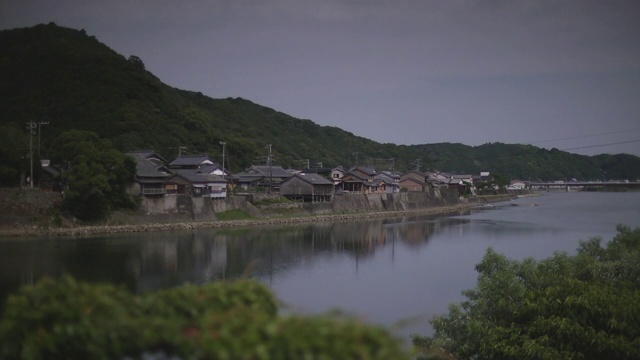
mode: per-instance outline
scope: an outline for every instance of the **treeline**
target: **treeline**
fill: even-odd
[[[38,128],[38,154],[43,158],[51,157],[53,140],[65,130],[89,130],[108,140],[120,151],[152,149],[171,161],[183,147],[183,153],[205,153],[220,159],[223,151],[220,142],[225,142],[231,170],[238,172],[250,165],[265,163],[268,151],[265,145],[272,144],[274,162],[285,167],[298,167],[307,160],[312,167],[323,167],[363,165],[403,171],[415,168],[474,174],[484,171],[501,174],[505,177],[536,180],[578,179],[582,180],[609,179],[640,179],[640,157],[628,155],[599,156],[593,157],[572,154],[555,149],[547,150],[528,145],[515,145],[495,143],[472,147],[460,144],[441,143],[410,146],[378,143],[334,127],[319,126],[310,120],[299,119],[241,98],[212,99],[200,93],[176,89],[166,85],[146,69],[143,60],[134,55],[120,55],[84,31],[60,27],[52,23],[33,27],[0,31],[0,132],[6,141],[0,141],[0,154],[4,161],[0,168],[0,180],[3,186],[25,170],[28,139],[25,129],[26,122],[32,121],[49,123]]]

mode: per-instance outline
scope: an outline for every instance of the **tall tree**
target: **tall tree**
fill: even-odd
[[[136,164],[133,159],[114,149],[110,141],[99,138],[95,133],[84,131],[72,130],[63,133],[55,139],[52,145],[52,161],[62,167],[63,171],[62,177],[65,185],[63,205],[63,209],[82,220],[96,220],[106,217],[111,209],[123,207],[133,207],[136,203],[134,197],[128,195],[125,190],[127,183],[134,180]]]

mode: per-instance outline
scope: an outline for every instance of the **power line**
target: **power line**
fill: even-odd
[[[578,147],[571,148],[561,149],[563,151],[574,150],[591,148],[600,147],[623,144],[629,143],[640,142],[640,139],[636,140],[634,140],[619,142],[603,144],[594,145]]]
[[[557,139],[548,140],[532,142],[527,142],[527,144],[536,144],[560,141],[579,139],[591,137],[592,137],[615,134],[632,132],[633,131],[640,131],[640,128],[632,129],[618,131],[608,132],[596,134],[586,135],[574,137],[561,138]]]

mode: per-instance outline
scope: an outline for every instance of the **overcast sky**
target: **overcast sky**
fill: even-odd
[[[459,0],[434,1],[382,0],[142,0],[134,1],[94,0],[0,0],[0,29],[8,29],[52,22],[61,26],[82,29],[124,56],[136,55],[144,61],[148,70],[173,87],[200,92],[215,98],[241,97],[301,119],[309,119],[320,125],[335,126],[381,143],[410,144],[449,142],[477,145],[489,142],[524,143],[589,155],[626,152],[640,156],[640,0],[551,0],[523,1],[497,0],[481,1]]]

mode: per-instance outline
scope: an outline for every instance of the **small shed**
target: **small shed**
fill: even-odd
[[[283,182],[280,187],[280,194],[292,200],[300,200],[306,202],[330,202],[334,193],[334,189],[333,182],[317,174],[298,173]]]

